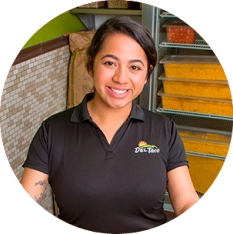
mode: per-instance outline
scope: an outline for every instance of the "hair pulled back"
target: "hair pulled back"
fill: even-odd
[[[119,16],[108,19],[99,27],[94,35],[91,43],[87,50],[87,54],[89,58],[86,65],[88,72],[93,71],[94,60],[97,54],[100,50],[102,46],[104,41],[107,37],[109,35],[116,33],[121,33],[126,35],[130,37],[136,41],[140,45],[144,51],[147,57],[148,63],[148,67],[147,78],[148,80],[156,64],[157,55],[154,42],[152,37],[148,29],[144,25],[140,23],[128,16]]]

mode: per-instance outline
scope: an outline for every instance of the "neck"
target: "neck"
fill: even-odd
[[[132,103],[125,106],[121,108],[112,108],[100,102],[98,102],[94,97],[92,100],[87,103],[88,110],[94,122],[100,122],[98,121],[105,122],[112,122],[110,121],[121,122],[126,121],[130,114],[132,107]]]
[[[99,102],[94,98],[86,104],[89,112],[92,119],[98,126],[101,129],[109,143],[110,144],[114,136],[117,131],[127,119],[129,116],[131,111],[132,105],[132,103],[122,108],[111,108]]]

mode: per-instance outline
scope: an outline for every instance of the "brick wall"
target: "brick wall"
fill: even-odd
[[[51,51],[25,61],[12,66],[6,79],[1,99],[1,110],[0,115],[2,139],[6,155],[11,166],[18,180],[20,180],[23,170],[22,165],[26,157],[27,151],[31,140],[43,120],[49,116],[55,113],[66,109],[67,97],[68,63],[69,64],[70,55],[69,46],[67,45]],[[49,212],[53,213],[53,206],[50,187],[48,187],[42,200],[41,206],[45,208]]]

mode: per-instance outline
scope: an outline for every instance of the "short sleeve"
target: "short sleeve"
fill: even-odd
[[[27,157],[22,167],[26,167],[40,171],[46,174],[48,174],[49,170],[49,161],[48,142],[48,135],[45,122],[43,122],[36,133],[31,142],[28,152]]]
[[[169,154],[167,167],[167,171],[169,171],[176,168],[177,167],[187,165],[188,167],[188,162],[186,158],[186,155],[183,143],[181,138],[179,134],[175,123],[172,120],[171,127],[171,135],[169,143]]]

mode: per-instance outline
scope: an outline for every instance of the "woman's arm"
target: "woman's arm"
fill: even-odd
[[[191,207],[193,205],[199,200],[199,197],[196,192],[191,179],[188,168],[187,166],[182,166],[177,168],[176,168],[168,172],[168,187],[167,187],[172,205],[175,213],[177,216],[181,214]]]
[[[21,181],[21,183],[24,188],[35,201],[40,202],[41,199],[48,184],[48,175],[36,170],[28,168],[25,168],[24,171]]]

